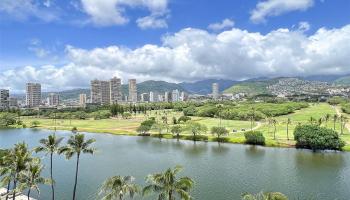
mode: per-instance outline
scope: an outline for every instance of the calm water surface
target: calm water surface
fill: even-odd
[[[95,147],[99,150],[95,156],[87,155],[82,155],[78,189],[78,199],[83,200],[96,199],[97,189],[106,178],[115,175],[133,175],[139,184],[144,184],[144,178],[147,174],[161,171],[178,164],[183,166],[184,170],[181,175],[187,175],[193,178],[196,183],[192,194],[195,199],[202,200],[238,200],[243,192],[280,191],[295,199],[305,197],[320,200],[331,200],[335,199],[344,200],[350,199],[350,153],[313,153],[307,150],[255,147],[243,145],[224,144],[169,140],[160,140],[155,138],[139,137],[117,136],[105,134],[96,134],[86,133],[87,137],[92,137],[97,140]],[[71,199],[74,178],[75,160],[66,161],[62,156],[55,156],[54,161],[54,174],[56,181],[56,195],[58,200],[66,200]],[[10,130],[0,130],[0,148],[8,148],[20,141],[25,141],[32,147],[38,145],[38,140],[53,132],[46,130],[12,129]],[[43,186],[39,199],[50,199],[50,190],[49,186]],[[67,138],[72,133],[61,131],[56,133]],[[48,158],[41,154],[44,158],[44,163],[48,165]],[[45,171],[45,175],[48,176],[48,167]]]

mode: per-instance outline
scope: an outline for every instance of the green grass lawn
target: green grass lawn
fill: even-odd
[[[136,128],[148,117],[155,117],[159,120],[161,120],[161,116],[166,116],[171,127],[173,117],[179,118],[183,114],[179,112],[168,111],[153,111],[146,116],[143,114],[138,114],[130,119],[115,118],[98,120],[91,119],[85,120],[57,120],[56,125],[57,129],[64,130],[70,130],[74,127],[78,127],[78,131],[88,132],[137,135]],[[293,133],[294,129],[299,123],[304,124],[309,123],[310,117],[317,119],[324,117],[327,113],[333,116],[336,112],[335,108],[325,103],[321,103],[319,104],[312,104],[307,108],[300,110],[288,115],[278,117],[274,118],[278,121],[276,128],[276,140],[274,140],[273,133],[274,126],[270,125],[270,127],[264,120],[260,122],[257,130],[262,131],[266,139],[267,146],[290,146],[295,145]],[[250,130],[250,121],[228,120],[222,120],[220,124],[229,130],[229,141],[233,143],[244,143],[244,132],[231,133],[233,129],[240,131],[242,129]],[[193,121],[195,121],[207,126],[208,130],[209,140],[214,139],[210,134],[210,129],[214,126],[219,126],[220,120],[216,118],[198,117],[191,117]],[[29,127],[32,121],[37,120],[40,122],[39,128],[43,128],[54,129],[55,125],[54,120],[50,119],[23,117],[24,123]],[[350,134],[347,128],[341,137],[350,145]],[[290,140],[287,140],[286,122],[289,117],[293,123],[289,127],[289,136]],[[321,125],[333,128],[333,117],[331,117],[330,121]],[[340,133],[340,125],[338,121],[336,124],[336,130]],[[258,123],[254,123],[254,127],[258,125]],[[187,135],[188,133],[184,132],[183,134]],[[350,146],[346,147],[350,150]]]

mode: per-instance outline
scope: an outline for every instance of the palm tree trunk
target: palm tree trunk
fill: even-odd
[[[169,200],[172,200],[172,192],[170,190],[168,193]]]
[[[16,178],[17,180],[17,176],[15,176],[13,190],[13,198],[11,199],[15,200],[16,194],[15,196],[16,192],[15,190],[16,190],[17,183]]]
[[[27,194],[28,200],[30,200],[30,195],[31,189],[29,189]]]
[[[53,153],[51,153],[50,158],[50,176],[52,183],[51,182],[52,196],[52,200],[56,199],[55,198],[54,184],[53,179]]]
[[[287,140],[289,140],[289,127],[287,123]]]
[[[9,180],[7,187],[7,189],[6,200],[8,200],[8,194],[9,196],[10,188],[11,180]]]
[[[76,197],[76,193],[77,183],[78,177],[79,163],[80,154],[78,152],[77,156],[76,169],[75,181],[73,193],[73,200],[77,199],[74,197]]]

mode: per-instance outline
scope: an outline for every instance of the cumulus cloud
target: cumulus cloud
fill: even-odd
[[[13,19],[20,20],[26,20],[30,18],[36,18],[45,21],[49,22],[50,21],[56,20],[59,18],[58,17],[54,11],[52,10],[43,9],[42,6],[49,7],[46,0],[43,4],[36,3],[34,0],[1,0],[0,3],[0,13],[4,14],[8,16]]]
[[[302,21],[304,22],[299,22],[298,29],[301,31],[305,31],[303,32],[308,31],[309,31],[311,26],[310,25],[308,22]]]
[[[140,27],[142,29],[146,29],[163,28],[167,28],[168,26],[165,18],[162,16],[163,14],[159,16],[157,15],[152,15],[137,19],[137,22],[136,20],[138,27]]]
[[[214,23],[209,25],[208,28],[209,29],[215,31],[220,31],[225,29],[232,28],[234,25],[234,21],[230,19],[224,19],[222,22],[218,23]]]
[[[176,33],[163,36],[161,45],[153,45],[149,44],[138,48],[132,49],[120,46],[111,46],[103,48],[87,49],[78,48],[73,46],[67,46],[66,51],[69,63],[63,66],[45,66],[36,68],[28,66],[14,70],[7,70],[0,72],[0,87],[9,86],[14,89],[24,88],[25,82],[30,81],[42,82],[45,88],[60,88],[65,89],[75,87],[88,87],[90,80],[95,78],[106,79],[115,75],[121,77],[125,80],[132,77],[140,81],[152,79],[180,82],[207,79],[205,78],[243,79],[264,76],[274,77],[279,76],[296,76],[330,74],[341,74],[350,73],[350,62],[349,58],[350,46],[350,24],[340,28],[334,29],[321,28],[311,35],[307,35],[301,30],[277,29],[265,34],[243,30],[236,28],[218,33],[211,33],[205,30],[190,28],[183,29]]]
[[[137,20],[138,25],[142,28],[150,28],[148,27],[157,28],[162,28],[167,26],[165,18],[168,11],[167,6],[168,4],[168,0],[97,0],[81,0],[82,8],[84,12],[90,16],[90,22],[98,26],[102,26],[121,25],[127,23],[129,19],[125,12],[129,8],[147,8],[150,12],[149,16],[142,17]]]
[[[254,23],[258,23],[265,22],[267,17],[272,16],[278,16],[285,13],[293,11],[304,11],[313,6],[314,4],[314,0],[266,0],[258,3],[255,8],[251,13],[250,20],[254,22]]]

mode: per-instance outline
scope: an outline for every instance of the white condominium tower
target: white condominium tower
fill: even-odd
[[[79,105],[83,107],[85,107],[86,106],[87,98],[86,94],[80,94],[79,97]]]
[[[0,89],[0,109],[5,109],[9,108],[9,90],[5,89]]]
[[[177,90],[173,90],[172,93],[172,102],[178,102],[180,99],[180,95],[179,90],[175,89]]]
[[[213,99],[219,99],[220,94],[219,93],[219,84],[217,83],[213,83],[212,86],[212,91]]]
[[[27,83],[26,86],[26,106],[29,107],[39,107],[37,106],[41,105],[41,84],[37,83]]]
[[[136,79],[129,79],[129,95],[128,100],[131,102],[135,102],[133,103],[137,102],[137,90]]]
[[[48,102],[49,106],[58,106],[59,104],[59,95],[55,93],[50,93],[48,97]]]
[[[121,79],[119,78],[115,77],[110,80],[110,93],[111,103],[114,103],[122,101],[122,94]]]

